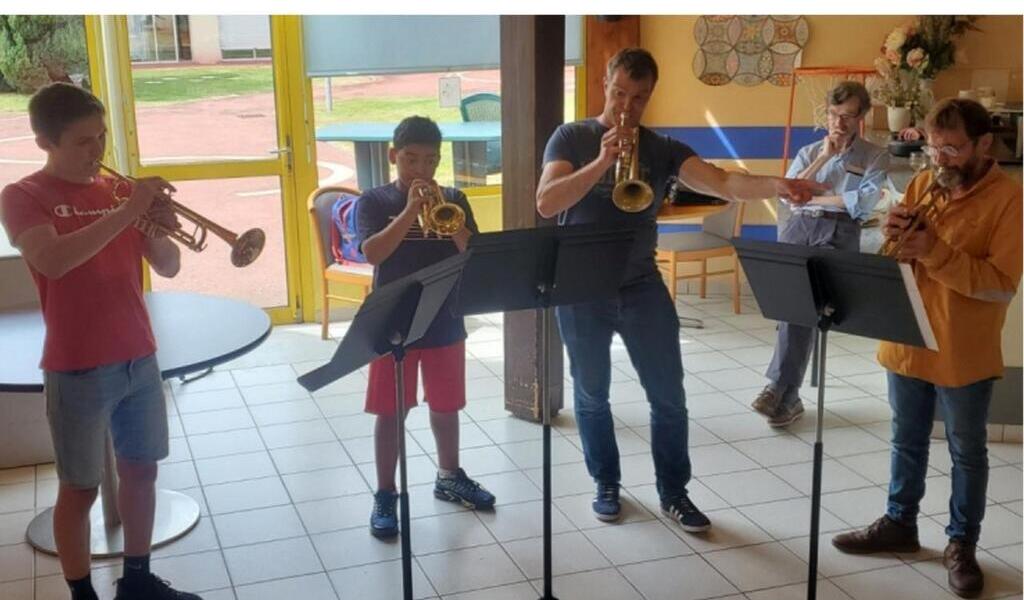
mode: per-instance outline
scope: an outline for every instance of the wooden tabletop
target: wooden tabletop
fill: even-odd
[[[659,222],[699,218],[703,218],[726,210],[729,205],[727,201],[720,204],[705,204],[675,205],[668,203],[663,204],[658,213],[657,218]]]

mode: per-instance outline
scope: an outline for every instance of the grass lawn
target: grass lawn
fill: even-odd
[[[175,68],[150,68],[134,70],[132,75],[137,103],[150,106],[167,104],[212,97],[261,93],[269,93],[273,91],[273,72],[270,64],[262,65],[245,65]]]
[[[24,95],[16,93],[0,93],[0,113],[8,112],[13,113],[26,113],[28,109],[29,95]]]

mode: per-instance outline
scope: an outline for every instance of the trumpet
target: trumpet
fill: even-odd
[[[428,188],[421,187],[417,190],[420,197],[428,200],[422,206],[421,212],[418,218],[420,227],[426,237],[429,232],[433,232],[439,236],[452,236],[463,228],[466,218],[464,210],[458,205],[446,201],[442,189],[435,183],[431,183]]]
[[[200,252],[206,248],[206,238],[209,231],[226,242],[231,248],[231,262],[236,267],[245,267],[256,260],[264,247],[266,235],[262,229],[254,228],[239,235],[219,225],[175,201],[168,195],[159,202],[167,202],[178,217],[192,224],[192,232],[186,231],[186,225],[180,224],[176,227],[168,227],[157,223],[144,214],[135,221],[136,228],[149,238],[165,235],[195,252]],[[131,194],[132,186],[136,179],[121,174],[100,162],[99,168],[111,176],[116,180],[112,193],[115,200],[119,203],[127,201]]]
[[[639,128],[636,128],[630,142],[624,145],[621,139],[619,145],[620,152],[615,167],[615,185],[612,192],[612,200],[615,206],[626,213],[638,213],[644,211],[652,204],[654,196],[652,189],[647,183],[640,179],[638,174],[639,160]],[[626,112],[621,112],[618,127],[625,128]]]
[[[914,207],[914,213],[908,226],[898,235],[885,240],[879,250],[878,255],[896,258],[903,247],[913,232],[921,228],[925,221],[935,224],[939,222],[950,203],[949,198],[951,191],[961,184],[962,178],[960,171],[939,166],[935,171],[932,182],[921,196],[921,200]]]

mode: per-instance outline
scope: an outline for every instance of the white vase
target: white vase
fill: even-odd
[[[927,113],[933,105],[935,100],[933,87],[934,83],[934,79],[921,78],[919,82],[920,100],[919,98],[920,107],[923,113]]]
[[[906,107],[900,107],[888,106],[887,111],[888,128],[892,132],[898,132],[910,125],[912,116],[910,109]]]

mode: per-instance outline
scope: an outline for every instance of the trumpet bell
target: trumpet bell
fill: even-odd
[[[244,233],[232,244],[231,261],[234,266],[239,268],[247,266],[253,262],[260,256],[265,244],[265,232],[261,229],[256,228],[248,230]]]
[[[430,218],[431,228],[440,235],[445,236],[451,236],[461,230],[465,223],[465,212],[457,205],[446,202],[433,207],[430,212]]]
[[[613,188],[612,201],[618,209],[628,213],[638,213],[647,209],[653,203],[653,191],[647,183],[641,180],[634,179],[621,181]]]

